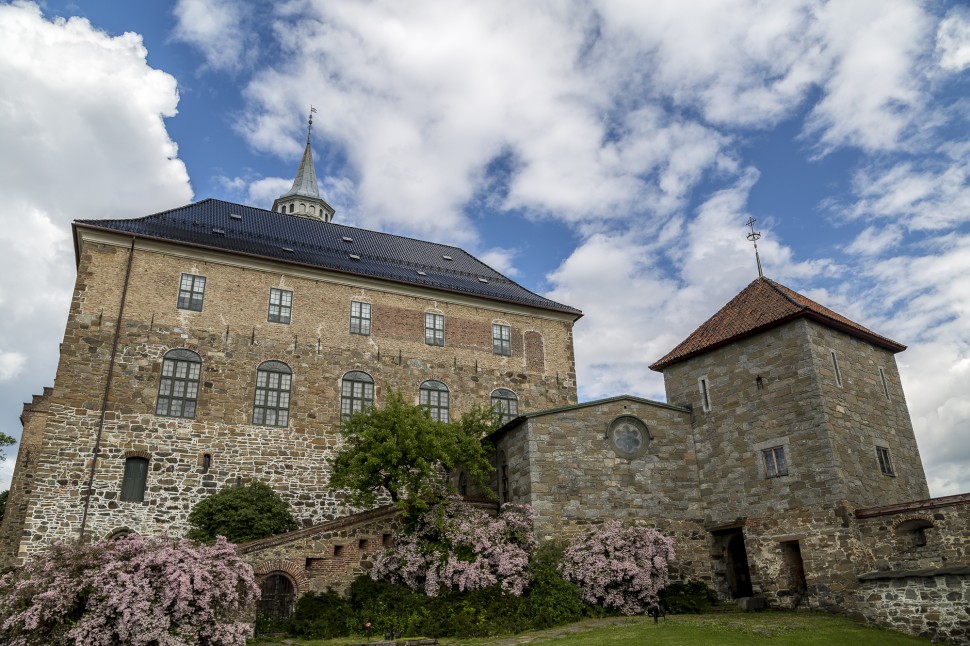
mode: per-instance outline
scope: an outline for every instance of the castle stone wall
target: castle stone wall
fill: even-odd
[[[109,393],[86,530],[91,537],[101,538],[123,527],[139,533],[183,534],[188,512],[198,500],[224,486],[261,478],[282,494],[303,524],[313,525],[353,511],[328,487],[327,462],[339,445],[340,382],[350,370],[365,370],[375,380],[375,402],[379,404],[389,388],[399,389],[416,403],[421,383],[434,378],[450,387],[450,412],[454,418],[477,403],[488,404],[492,390],[504,387],[516,393],[522,412],[576,402],[570,319],[492,302],[471,302],[446,294],[406,294],[404,290],[357,285],[334,275],[291,273],[283,266],[242,266],[235,260],[165,247],[145,249],[136,246],[120,332],[113,382]],[[58,539],[78,533],[128,256],[126,248],[88,241],[82,247],[77,281],[41,449],[31,470],[34,482],[19,553],[23,557]],[[189,348],[202,358],[200,391],[194,420],[154,415],[163,355],[173,348]],[[251,424],[256,368],[267,359],[285,362],[293,371],[289,424],[285,429]],[[150,458],[145,502],[119,501],[125,459],[133,454]],[[201,313],[176,308],[181,273],[204,275],[207,281]],[[270,323],[266,321],[270,287],[293,291],[292,324]],[[350,301],[373,304],[371,336],[349,334]],[[445,347],[424,344],[424,311],[445,314]],[[512,357],[492,354],[491,325],[497,321],[512,328]],[[524,334],[540,335],[546,351],[540,365],[525,356]],[[211,455],[212,467],[203,469],[202,455]],[[18,553],[15,545],[7,544],[6,553]]]

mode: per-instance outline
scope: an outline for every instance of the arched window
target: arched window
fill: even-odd
[[[341,417],[348,420],[353,414],[373,405],[374,393],[374,382],[371,376],[364,372],[358,371],[352,371],[345,374],[342,380],[341,391]]]
[[[253,424],[284,427],[288,425],[291,381],[291,370],[289,366],[279,361],[266,361],[258,366],[253,413]]]
[[[504,451],[500,451],[498,459],[499,463],[498,467],[499,475],[499,496],[501,504],[510,502],[509,489],[508,463],[506,455]]]
[[[156,415],[190,418],[195,417],[201,367],[201,358],[194,352],[184,349],[175,349],[167,352],[163,359],[162,371],[156,408]]]
[[[449,422],[449,391],[446,385],[438,381],[430,380],[420,384],[419,401],[421,405],[426,406],[429,410],[432,418],[438,421],[445,422]]]
[[[125,468],[120,500],[124,501],[143,502],[146,485],[149,460],[142,457],[128,457],[125,462]]]
[[[516,395],[510,390],[504,388],[500,388],[493,391],[491,395],[491,400],[492,408],[501,414],[501,421],[503,424],[513,419],[518,416],[517,399]]]

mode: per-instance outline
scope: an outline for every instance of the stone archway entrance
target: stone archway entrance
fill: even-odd
[[[266,576],[261,585],[261,598],[258,604],[258,615],[272,623],[284,620],[290,617],[293,611],[295,598],[295,586],[288,576],[280,572],[273,572]]]
[[[715,558],[720,560],[721,564],[717,572],[724,577],[722,592],[727,592],[732,599],[753,596],[753,590],[742,527],[735,526],[712,531]]]

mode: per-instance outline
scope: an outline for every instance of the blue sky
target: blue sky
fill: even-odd
[[[316,106],[313,145],[322,190],[342,223],[461,245],[531,289],[585,311],[574,333],[581,400],[626,393],[663,400],[662,378],[647,368],[758,275],[744,222],[756,217],[765,274],[910,347],[897,358],[933,495],[970,491],[970,71],[970,8],[960,3],[901,0],[757,2],[753,1],[403,2],[186,0],[118,3],[86,1],[0,4],[0,195],[5,196],[0,270],[0,430],[18,438],[20,405],[52,382],[74,277],[70,222],[77,218],[136,217],[211,196],[266,207],[290,186],[305,139],[307,111]],[[9,480],[13,460],[0,464],[0,490]]]

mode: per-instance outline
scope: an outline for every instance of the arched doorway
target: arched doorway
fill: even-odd
[[[287,619],[292,615],[295,598],[295,588],[293,583],[287,575],[279,572],[275,572],[268,575],[261,583],[261,598],[258,604],[258,614],[264,619],[271,623]]]
[[[753,592],[743,534],[740,530],[729,537],[727,553],[728,557],[728,583],[734,598],[751,597]]]

